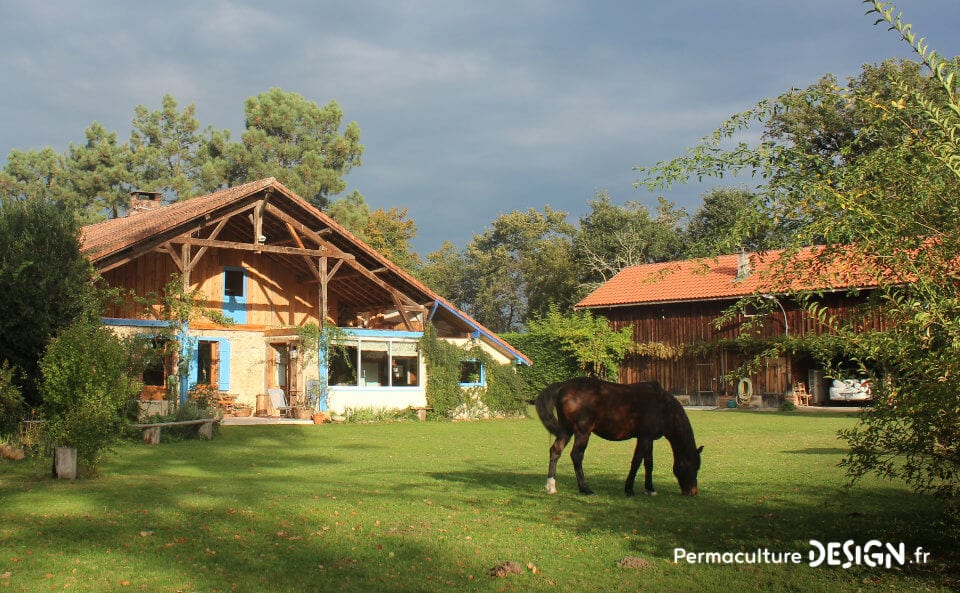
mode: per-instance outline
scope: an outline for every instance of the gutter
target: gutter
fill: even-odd
[[[446,303],[439,299],[435,301],[433,309],[428,319],[432,319],[438,307],[443,307],[444,310],[452,314],[475,330],[471,334],[472,338],[477,339],[481,337],[485,338],[513,356],[515,363],[519,364],[532,365],[531,361],[514,348],[495,335],[481,327],[477,323]]]

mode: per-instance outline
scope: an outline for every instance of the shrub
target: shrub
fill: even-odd
[[[24,401],[19,388],[14,382],[14,372],[5,360],[0,369],[0,441],[4,435],[14,434],[24,409]]]
[[[54,445],[76,448],[79,468],[92,474],[102,457],[120,438],[125,421],[124,412],[128,401],[136,397],[139,387],[138,382],[131,378],[131,357],[128,350],[115,335],[105,328],[91,322],[80,322],[70,326],[50,343],[40,363],[42,378],[43,413],[47,421],[45,427],[47,439]]]
[[[439,339],[432,324],[427,324],[421,343],[422,351],[425,358],[428,370],[427,374],[426,395],[428,404],[434,409],[434,413],[443,416],[467,401],[459,386],[460,376],[460,362],[464,355],[463,349]]]

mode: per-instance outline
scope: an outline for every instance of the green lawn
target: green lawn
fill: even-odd
[[[71,483],[51,480],[27,463],[0,462],[0,591],[310,592],[391,591],[869,591],[948,590],[957,583],[955,543],[943,534],[938,503],[890,483],[870,481],[845,494],[838,462],[844,452],[835,431],[853,424],[853,417],[826,413],[746,413],[734,411],[690,411],[699,444],[705,445],[698,498],[683,498],[671,473],[672,455],[664,440],[655,449],[657,496],[626,498],[621,491],[633,444],[592,440],[584,466],[595,496],[579,496],[568,455],[560,464],[557,496],[544,493],[549,437],[537,420],[510,420],[468,423],[412,423],[352,425],[223,427],[214,441],[125,445],[102,466],[102,478]],[[904,543],[910,558],[918,545],[931,554],[928,563],[899,569],[811,567],[807,564],[811,540]],[[802,552],[802,565],[707,565],[673,561],[677,546],[691,552],[738,552],[766,548],[773,552]],[[486,571],[504,560],[520,563],[525,573],[505,578],[491,578]],[[645,568],[620,568],[617,562],[630,555],[650,562]]]

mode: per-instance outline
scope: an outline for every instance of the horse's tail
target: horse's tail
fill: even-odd
[[[538,415],[545,428],[553,435],[560,437],[563,431],[557,416],[557,400],[562,388],[564,384],[558,382],[550,385],[543,389],[536,399],[535,404]]]

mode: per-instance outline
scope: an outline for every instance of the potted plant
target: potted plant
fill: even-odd
[[[313,409],[307,404],[297,404],[294,408],[294,417],[298,419],[312,419]]]

